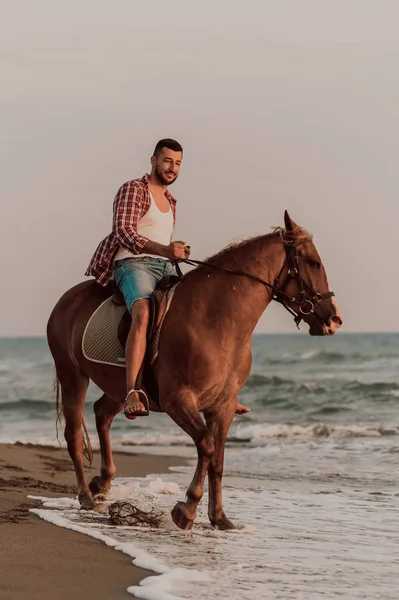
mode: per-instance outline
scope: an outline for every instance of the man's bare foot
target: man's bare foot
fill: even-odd
[[[124,406],[124,412],[126,417],[131,420],[135,419],[138,416],[146,416],[149,414],[148,399],[145,393],[141,390],[130,390],[127,395],[125,399]]]
[[[239,415],[243,415],[248,413],[252,410],[239,402],[237,402],[236,412],[235,414]]]

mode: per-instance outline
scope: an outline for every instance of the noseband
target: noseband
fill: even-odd
[[[323,294],[316,292],[302,279],[299,268],[299,263],[297,249],[304,241],[294,244],[294,242],[283,238],[282,241],[284,245],[286,253],[286,258],[282,267],[278,275],[274,281],[273,285],[252,274],[243,271],[227,268],[207,262],[189,259],[181,259],[176,262],[176,268],[180,277],[183,276],[178,264],[181,262],[194,266],[205,266],[220,270],[229,273],[242,276],[257,282],[271,289],[273,300],[283,305],[286,310],[292,315],[298,328],[303,317],[313,313],[322,326],[327,325],[318,316],[315,311],[315,306],[324,300],[335,296],[334,292],[330,291]],[[285,291],[289,283],[294,279],[298,280],[299,290],[299,298],[288,295]],[[283,282],[279,287],[279,280],[283,272],[287,266],[287,276]],[[297,312],[288,306],[287,301],[296,305]]]

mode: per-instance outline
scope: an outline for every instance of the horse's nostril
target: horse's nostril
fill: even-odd
[[[342,324],[342,319],[338,316],[336,315],[331,317],[330,322],[335,324],[339,326],[343,325]]]

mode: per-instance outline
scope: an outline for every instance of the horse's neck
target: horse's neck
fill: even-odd
[[[245,272],[255,276],[272,285],[279,273],[284,263],[286,256],[284,246],[274,237],[265,236],[265,238],[258,238],[234,249],[217,262],[220,266]],[[272,290],[268,287],[243,276],[240,277],[239,286],[231,285],[225,288],[228,296],[228,305],[233,312],[235,309],[252,332],[272,297]],[[242,292],[237,294],[237,289]]]

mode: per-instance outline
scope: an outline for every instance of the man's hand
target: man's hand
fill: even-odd
[[[172,241],[167,248],[167,253],[168,251],[167,257],[172,260],[181,259],[185,259],[189,257],[190,253],[190,247],[183,241]]]

